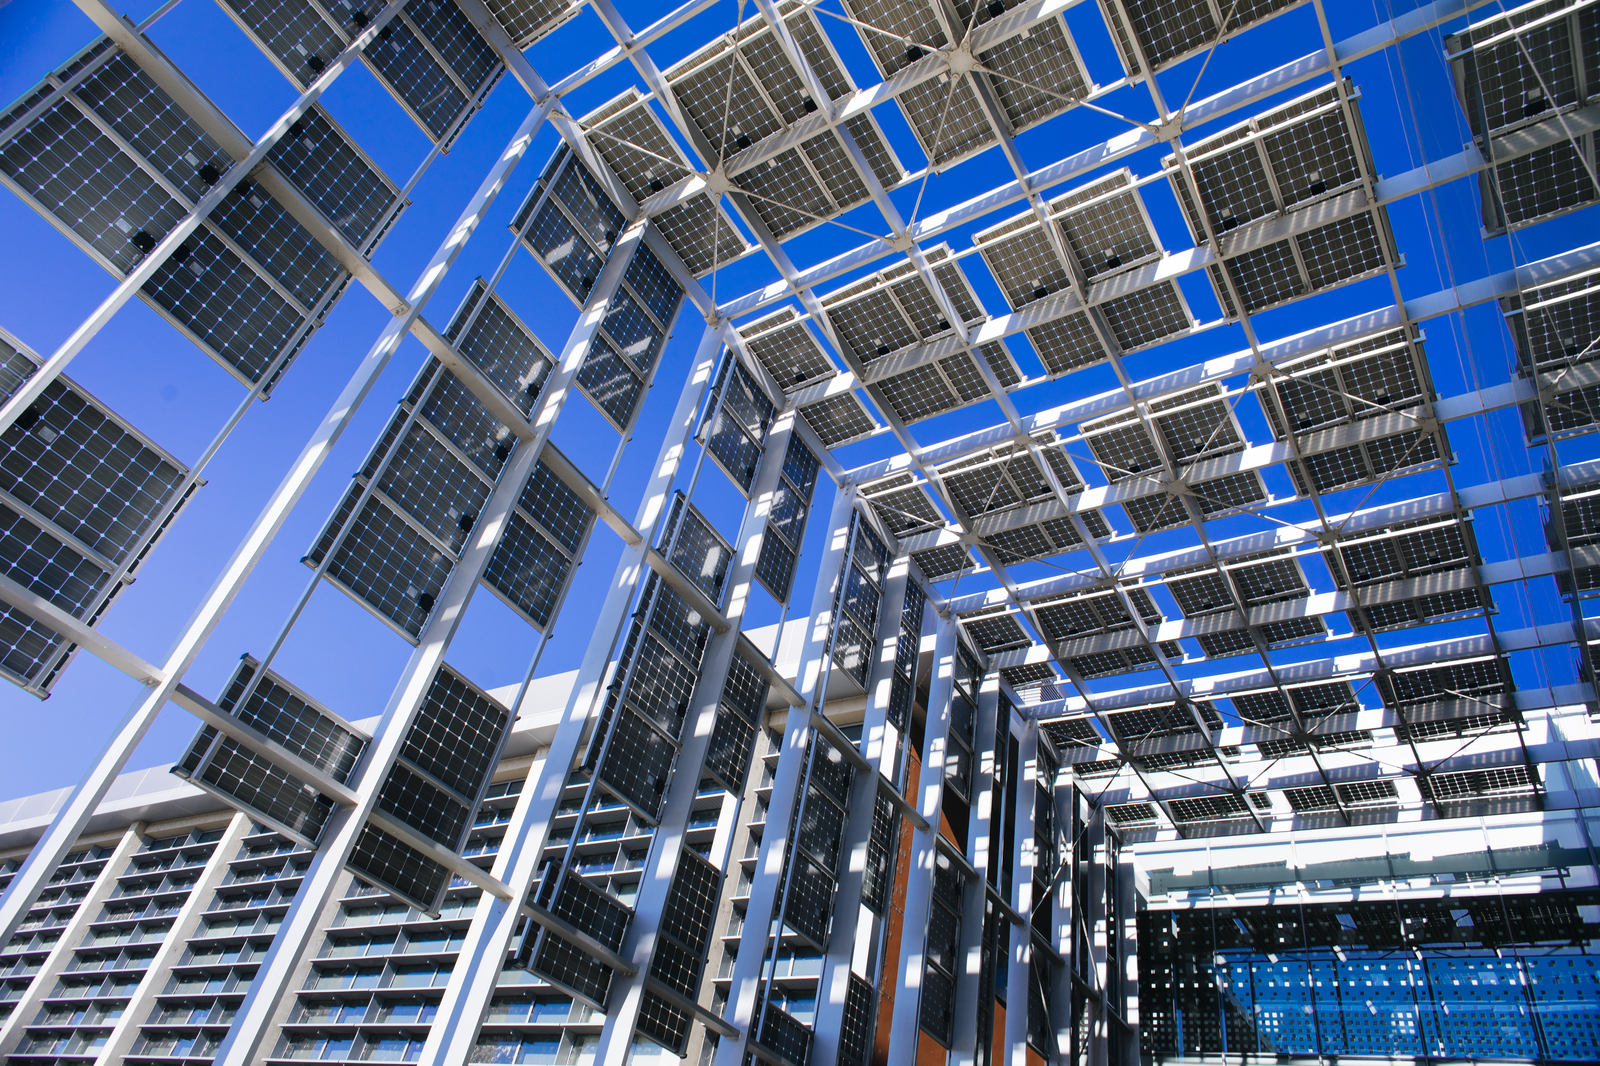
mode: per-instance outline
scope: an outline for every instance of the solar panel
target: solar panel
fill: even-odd
[[[454,376],[430,359],[305,560],[313,568],[322,563],[347,525],[348,529],[327,567],[326,576],[355,596],[409,639],[417,640],[517,440]],[[499,595],[541,629],[546,624],[576,547],[594,515],[541,463],[525,490],[485,578]]]
[[[987,78],[1002,108],[1013,134],[1019,133],[1065,110],[1089,92],[1091,84],[1085,73],[1084,64],[1063,18],[1057,16],[978,54],[977,58],[988,73]]]
[[[486,0],[486,6],[519,49],[524,49],[577,15],[582,9],[581,0]]]
[[[1075,312],[1064,317],[1025,330],[1025,334],[1049,375],[1054,378],[1094,364],[1108,357],[1108,352],[1100,340],[1086,312]]]
[[[451,851],[460,852],[507,740],[514,715],[447,665],[441,664],[403,739],[396,760],[379,791],[377,803],[382,810]],[[396,838],[369,823],[365,828],[345,865],[359,877],[398,896],[430,914],[437,914],[450,871]]]
[[[1525,290],[1501,299],[1501,308],[1515,343],[1519,370],[1524,377],[1535,371],[1553,372],[1575,363],[1591,361],[1600,355],[1600,346],[1594,343],[1600,336],[1600,272],[1592,271]]]
[[[1054,497],[1052,486],[1028,449],[1013,442],[1007,442],[939,466],[937,472],[952,500],[971,518]],[[1034,435],[1032,439],[1049,465],[1057,483],[1068,494],[1080,493],[1085,486],[1082,479],[1053,430]]]
[[[1017,615],[1006,612],[1002,606],[962,614],[958,616],[969,637],[986,654],[1013,648],[1029,646],[1032,642],[1019,623]]]
[[[1562,141],[1495,166],[1492,179],[1489,171],[1479,172],[1483,225],[1486,234],[1496,235],[1573,210],[1593,201],[1597,195],[1591,174],[1595,158],[1593,133],[1585,133],[1570,141]]]
[[[755,381],[729,351],[713,390],[713,397],[705,420],[709,427],[702,426],[707,448],[711,456],[745,494],[749,494],[775,409]]]
[[[790,437],[782,473],[773,498],[756,568],[756,577],[780,603],[786,603],[791,593],[795,567],[801,550],[819,463],[797,434]]]
[[[808,327],[791,307],[782,307],[773,313],[743,326],[739,331],[746,348],[787,393],[837,375],[837,370]]]
[[[278,766],[272,759],[249,751],[208,724],[202,727],[172,772],[308,847],[316,847],[335,803],[297,776],[293,767]],[[269,670],[258,682],[242,709],[237,702],[260,669],[259,661],[244,655],[217,706],[343,784],[348,781],[370,739]]]
[[[1102,12],[1116,42],[1125,68],[1130,75],[1143,72],[1140,52],[1154,70],[1162,70],[1225,38],[1297,5],[1302,0],[1241,0],[1223,9],[1205,0],[1180,0],[1173,2],[1158,0],[1101,0]]]
[[[128,273],[232,162],[125,54],[101,43],[80,60],[89,70],[71,92],[61,91],[59,77],[52,75],[32,97],[60,97],[0,149],[0,169],[13,188],[118,276]],[[141,292],[170,321],[243,381],[254,385],[278,359],[294,355],[342,290],[346,277],[306,232],[252,183],[248,183],[164,265]],[[11,113],[19,117],[32,106],[26,101]],[[90,114],[115,133],[117,139],[102,131]]]
[[[542,632],[549,624],[574,562],[596,515],[541,459],[527,484],[486,569],[483,581],[506,603]],[[554,445],[546,443],[546,451],[554,451]]]
[[[898,94],[896,100],[934,171],[942,170],[982,151],[998,141],[994,129],[989,123],[970,76],[944,73],[929,81],[923,82]]]
[[[1385,250],[1391,260],[1398,261],[1384,208],[1380,207],[1369,212],[1350,217],[1227,259],[1225,267],[1249,314],[1320,291],[1371,276],[1385,269]],[[1221,286],[1214,269],[1208,270],[1219,300],[1230,317],[1237,317],[1237,310]]]
[[[731,791],[739,792],[746,781],[756,733],[764,711],[769,686],[765,678],[740,655],[734,655],[718,708],[716,723],[706,756],[705,772],[712,774]]]
[[[455,344],[458,350],[480,369],[525,416],[531,415],[545,378],[555,360],[534,334],[496,293],[487,293],[487,287],[481,277],[476,280],[445,333],[446,338]]]
[[[357,248],[369,255],[404,205],[400,200],[400,192],[319,104],[309,109],[272,148],[267,158]]]
[[[1220,385],[1211,385],[1150,403],[1153,424],[1162,437],[1165,453],[1151,438],[1137,412],[1129,411],[1084,423],[1079,427],[1086,443],[1109,481],[1115,483],[1164,469],[1164,456],[1181,465],[1229,453],[1244,447],[1244,436]]]
[[[1053,556],[1082,547],[1084,543],[1070,518],[1056,518],[987,534],[983,539],[1005,565]],[[1084,510],[1077,513],[1094,540],[1112,537],[1113,531],[1098,510]]]
[[[62,377],[50,383],[39,398],[0,437],[0,491],[52,524],[92,553],[114,564],[131,563],[178,503],[177,494],[189,470],[68,378]]]
[[[693,276],[699,277],[733,262],[755,249],[756,245],[747,245],[724,208],[710,194],[698,194],[653,217],[654,226],[678,255]]]
[[[1375,683],[1386,705],[1410,719],[1412,715],[1425,712],[1430,705],[1462,700],[1473,702],[1511,695],[1513,688],[1504,661],[1491,656],[1395,670],[1377,675]]]
[[[564,144],[553,156],[516,215],[511,228],[522,236],[523,242],[579,307],[584,307],[626,219],[587,168]]]
[[[1352,585],[1358,587],[1453,570],[1482,564],[1469,521],[1447,516],[1419,519],[1367,531],[1341,541],[1336,549],[1323,551],[1323,557],[1337,585],[1342,588]]]
[[[1445,49],[1454,69],[1458,99],[1475,136],[1480,138],[1548,117],[1583,100],[1572,41],[1586,38],[1580,11],[1575,7],[1563,12],[1560,5],[1530,4],[1480,20],[1465,31],[1444,36]]]
[[[1245,224],[1331,198],[1361,183],[1363,162],[1372,167],[1353,99],[1347,112],[1335,86],[1314,91],[1190,145],[1183,150],[1198,190],[1198,206],[1175,156],[1162,160],[1174,191],[1183,207],[1195,244],[1206,244],[1206,223],[1219,235]]]
[[[665,903],[650,968],[650,974],[692,1001],[698,998],[701,977],[716,915],[722,880],[722,874],[697,852],[684,848],[681,853]],[[690,1016],[673,1010],[669,1012],[657,1011],[649,1023],[641,1016],[640,1028],[673,1050],[682,1051],[688,1037]]]
[[[189,470],[64,375],[51,382],[40,397],[0,437],[0,551],[12,578],[92,626],[105,613],[127,575],[136,569],[194,490],[179,495]],[[0,664],[18,683],[40,695],[46,694],[74,650],[58,635],[12,607],[10,624],[0,623]],[[8,343],[8,372],[18,378],[35,366],[29,355]]]

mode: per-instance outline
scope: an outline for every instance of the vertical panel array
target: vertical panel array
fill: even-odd
[[[191,742],[186,754],[170,771],[307,847],[316,848],[336,803],[304,780],[295,763],[280,765],[278,760],[251,751],[207,724]],[[250,687],[261,665],[252,657],[244,656],[217,705],[243,723],[341,784],[346,783],[364,755],[370,738],[311,699],[270,670]],[[242,708],[238,703],[250,691]]]
[[[0,437],[0,556],[9,578],[87,624],[95,626],[194,490],[184,488],[189,470],[67,377],[61,375]],[[17,607],[0,606],[0,674],[38,696],[46,696],[76,649],[76,645]],[[36,368],[30,353],[0,330],[1,395],[9,397]]]
[[[634,913],[630,907],[589,882],[580,871],[576,843],[594,830],[591,812],[606,805],[602,793],[629,808],[649,833],[656,824],[676,760],[711,626],[678,592],[652,572],[648,578],[580,770],[589,780],[563,855],[546,863],[532,903],[615,954],[621,947]],[[549,926],[529,925],[517,950],[516,962],[603,1009],[608,1002],[614,969],[583,944]],[[661,549],[666,558],[713,603],[720,603],[733,550],[680,493],[663,528]],[[748,713],[746,693],[733,708],[724,705],[718,717]],[[672,1012],[663,1009],[654,1015],[663,1025]]]
[[[1029,992],[1027,1008],[1029,1045],[1046,1056],[1056,1047],[1056,1031],[1066,1020],[1053,1017],[1055,975],[1052,960],[1056,953],[1054,934],[1055,911],[1052,900],[1060,856],[1054,787],[1059,765],[1042,738],[1037,750],[1037,775],[1034,791],[1032,895],[1033,912],[1028,916],[1033,946],[1029,971]]]
[[[1600,24],[1587,5],[1542,2],[1526,4],[1444,38],[1458,97],[1481,155],[1495,166],[1478,173],[1484,234],[1491,237],[1566,212],[1595,201],[1595,135],[1579,113],[1600,96]]]
[[[964,884],[961,872],[945,851],[935,849],[933,885],[926,935],[919,1018],[921,1029],[947,1047],[952,1042],[957,959],[961,944],[961,920],[963,908]]]
[[[729,349],[714,389],[712,404],[707,415],[707,425],[702,431],[710,455],[745,495],[749,495],[775,409],[754,379]]]
[[[650,975],[691,1002],[697,1000],[723,880],[722,872],[693,850],[685,848],[681,853],[661,921],[650,965]],[[690,1033],[693,1016],[648,990],[640,1010],[638,1031],[683,1056]]]
[[[450,668],[442,663],[402,742],[394,762],[377,795],[377,809],[452,852],[461,852],[500,758],[515,715]],[[346,864],[357,876],[430,914],[437,913],[451,878],[448,868],[369,821],[357,839]]]
[[[845,825],[848,817],[855,770],[846,758],[813,728],[809,738],[807,771],[802,781],[790,833],[775,926],[777,936],[768,949],[778,958],[797,955],[803,950],[826,955],[834,917],[834,899],[837,892]],[[813,1035],[810,1028],[784,1009],[782,998],[769,986],[754,1039],[767,1049],[799,1065],[808,1062]]]
[[[362,53],[366,65],[431,139],[449,146],[505,70],[492,47],[453,0],[412,0],[378,32],[378,36]],[[299,90],[307,88],[385,8],[383,0],[218,0],[226,10]]]
[[[755,570],[756,579],[780,602],[788,601],[817,479],[820,462],[796,432],[790,436],[781,473],[770,511]]]
[[[891,558],[888,550],[859,512],[852,515],[853,528],[850,554],[845,563],[834,612],[834,628],[830,643],[833,666],[847,675],[862,687],[866,685],[883,588]]]
[[[577,378],[582,391],[616,428],[626,430],[634,416],[684,294],[668,270],[649,249],[641,246],[632,257]],[[554,155],[511,224],[514,231],[576,305],[584,306],[628,220],[582,163],[564,144]]]
[[[418,376],[305,561],[410,640],[416,642],[519,440],[455,375],[430,358]],[[539,629],[545,628],[595,515],[541,459],[526,484],[485,573],[484,581],[511,607]],[[479,279],[446,334],[518,409],[530,412],[553,362],[543,345]]]
[[[0,170],[6,183],[116,276],[128,275],[234,162],[131,58],[103,39],[44,82],[0,119]],[[245,179],[140,291],[147,301],[242,382],[272,386],[339,298],[350,278],[336,260],[256,182]],[[398,191],[319,105],[313,107],[270,154],[271,164],[362,252],[369,255],[401,208]]]

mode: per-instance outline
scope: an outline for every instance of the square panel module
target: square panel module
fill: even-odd
[[[305,562],[356,598],[408,640],[416,643],[519,439],[449,370],[431,358],[422,369]],[[482,580],[496,595],[538,629],[548,625],[595,515],[556,473],[573,469],[548,442],[549,462],[541,458],[511,512]],[[479,279],[446,332],[460,353],[506,393],[507,402],[530,412],[552,360],[532,333]]]
[[[1596,126],[1600,126],[1600,10],[1580,0],[1551,0],[1525,5],[1480,21],[1469,29],[1444,38],[1459,100],[1481,155],[1493,165],[1479,173],[1483,228],[1488,237],[1572,210],[1596,199]]]
[[[88,625],[97,623],[197,486],[184,466],[67,377],[61,375],[0,437],[0,556],[9,579]],[[46,697],[77,646],[14,605],[0,608],[0,674],[38,696]],[[37,368],[35,355],[0,329],[0,403],[11,396]]]
[[[812,331],[811,324],[792,307],[785,306],[741,327],[739,331],[746,349],[768,372],[785,394],[806,390],[808,396],[798,399],[798,406],[821,441],[831,449],[877,432],[880,427],[858,395],[851,389],[834,389],[823,384],[838,377],[839,371]],[[811,398],[813,384],[823,386],[821,398]]]
[[[1358,110],[1354,88],[1347,79],[1342,85],[1320,89],[1185,147],[1182,161],[1175,154],[1162,161],[1197,245],[1207,245],[1215,235],[1216,253],[1226,262],[1206,268],[1222,309],[1231,318],[1258,311],[1380,273],[1399,262],[1385,208],[1374,205],[1375,169]]]
[[[773,29],[758,12],[734,30],[664,72],[677,104],[692,125],[697,147],[705,158],[724,167],[735,185],[732,196],[779,241],[798,234],[871,199],[870,184],[857,165],[862,160],[871,169],[872,179],[885,190],[900,184],[905,172],[869,110],[850,118],[836,131],[819,126],[814,136],[802,140],[803,132],[790,135],[799,144],[747,166],[739,154],[789,130],[820,109],[805,76],[791,61]],[[855,86],[813,11],[793,0],[778,5],[786,28],[831,102],[854,94]]]
[[[975,360],[981,357],[1003,389],[1019,386],[1024,376],[1002,340],[971,350],[965,341],[971,330],[989,318],[947,244],[926,250],[937,293],[909,259],[820,297],[834,340],[848,351],[851,361],[863,367],[863,379],[874,384],[899,420],[909,424],[975,403],[993,395]],[[958,321],[952,324],[946,308],[953,309]]]
[[[1026,24],[1015,24],[1004,37],[986,26],[1018,2],[988,3],[963,0],[948,5],[938,0],[846,0],[844,5],[885,80],[938,49],[947,49],[953,40],[970,43],[978,67],[962,75],[939,74],[897,94],[897,101],[933,169],[942,170],[998,142],[997,127],[1011,137],[1075,105],[1094,89],[1063,15],[1058,11]]]
[[[1131,172],[1123,169],[1051,199],[1046,205],[1050,228],[1028,211],[973,235],[975,244],[1013,311],[1065,294],[1033,310],[1040,322],[1024,331],[1052,378],[1184,334],[1195,322],[1176,280],[1150,282],[1146,276],[1165,254]]]
[[[413,0],[388,21],[362,55],[364,62],[431,139],[449,146],[506,69],[495,51],[454,0]],[[305,90],[387,6],[381,0],[218,0],[223,7],[299,90]]]
[[[655,366],[683,299],[683,289],[654,252],[642,243],[634,250],[578,374],[578,384],[588,399],[619,431],[626,432],[651,381]],[[554,155],[512,222],[512,229],[577,306],[584,308],[628,220],[580,160],[564,144]]]
[[[0,119],[0,179],[117,277],[126,277],[235,162],[129,56],[103,38],[40,84]],[[335,258],[258,183],[245,179],[140,290],[142,298],[245,384],[271,388],[340,297],[350,278]],[[271,151],[268,164],[361,253],[370,254],[403,207],[398,191],[320,106],[314,106]]]

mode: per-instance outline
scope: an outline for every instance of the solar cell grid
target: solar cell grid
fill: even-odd
[[[354,594],[411,639],[417,639],[455,562],[427,539],[376,494],[368,498],[326,571],[327,576]]]
[[[487,7],[519,48],[525,48],[576,15],[581,9],[581,4],[575,0],[487,0]]]
[[[177,490],[188,470],[69,379],[59,377],[0,437],[0,488],[114,564],[128,561],[174,505]]]
[[[567,218],[583,235],[599,255],[607,254],[626,223],[625,217],[600,187],[588,170],[571,152],[563,156],[563,163],[549,188],[549,196],[566,209]]]
[[[915,552],[912,557],[923,574],[931,581],[940,581],[953,577],[959,573],[972,570],[975,566],[965,548],[953,544]]]
[[[517,442],[509,428],[502,423],[448,371],[440,371],[437,383],[423,402],[419,413],[439,435],[491,479],[497,479]]]
[[[838,372],[806,324],[795,321],[794,310],[786,307],[771,316],[745,327],[740,331],[746,347],[786,392],[835,376]]]
[[[682,573],[714,602],[720,602],[723,586],[732,555],[732,549],[704,519],[693,505],[689,505],[685,514],[681,515],[683,529],[667,542],[672,545],[669,557]]]
[[[411,0],[404,9],[404,15],[441,56],[469,95],[474,94],[499,66],[499,61],[494,51],[454,0]]]
[[[367,64],[428,135],[435,141],[445,139],[454,120],[468,106],[469,100],[456,81],[403,19],[391,20],[363,53]],[[378,0],[365,0],[362,6],[378,7]]]
[[[250,385],[258,382],[282,353],[304,342],[300,312],[207,228],[202,228],[163,264],[144,288],[142,293],[203,348]]]
[[[259,670],[259,661],[244,655],[218,701],[218,705],[342,783],[354,769],[366,747],[368,738],[312,700],[271,670],[257,682],[243,708],[238,708],[238,701]]]
[[[631,89],[582,118],[580,124],[590,131],[589,142],[638,203],[643,203],[652,195],[688,176],[690,168],[660,119],[635,89]]]
[[[987,654],[1011,648],[1028,646],[1032,642],[1013,615],[1000,613],[984,615],[961,615],[962,625],[977,646]]]
[[[399,201],[399,191],[320,105],[314,105],[269,152],[268,159],[358,248],[370,253],[375,238],[384,231]]]
[[[1508,228],[1518,228],[1582,206],[1596,198],[1595,184],[1591,175],[1595,159],[1593,134],[1585,134],[1572,141],[1557,143],[1495,166],[1492,181],[1488,171],[1479,174],[1485,231],[1491,233],[1503,232]]]
[[[1065,110],[1089,91],[1090,85],[1084,74],[1082,61],[1063,21],[1058,18],[1037,24],[1022,34],[1007,39],[977,57],[989,74],[989,80],[1002,106],[1012,133],[1021,132]]]
[[[703,276],[719,264],[728,264],[741,257],[749,250],[723,208],[707,195],[701,193],[653,217],[656,227],[695,277]]]
[[[513,513],[484,573],[484,581],[540,630],[548,626],[572,561],[518,512]]]
[[[944,73],[931,81],[922,83],[898,95],[896,99],[933,169],[941,170],[977,153],[997,141],[995,131],[989,123],[969,76]]]
[[[225,0],[224,7],[293,82],[303,90],[319,76],[321,70],[348,45],[346,39],[331,26],[309,0]]]
[[[379,489],[453,554],[459,556],[492,488],[492,484],[469,465],[456,457],[423,423],[414,423],[391,458],[379,482]]]
[[[491,293],[485,301],[486,287],[480,277],[475,283],[445,334],[525,415],[531,415],[543,381],[554,360],[542,343],[497,294]]]
[[[498,758],[512,714],[450,668],[441,665],[406,736],[400,753],[461,795],[474,813]]]
[[[823,444],[831,448],[871,435],[878,427],[872,416],[855,393],[849,391],[805,405],[800,409]]]
[[[317,311],[325,295],[332,293],[347,277],[335,258],[277,203],[257,185],[236,187],[236,195],[229,196],[211,213],[210,223],[279,283],[301,311]]]
[[[1513,11],[1480,21],[1467,31],[1446,36],[1445,47],[1456,68],[1457,92],[1474,134],[1480,137],[1545,115],[1549,111],[1580,100],[1571,40],[1575,20],[1572,16],[1549,18],[1566,4],[1525,4]]]
[[[0,503],[0,560],[6,564],[9,577],[77,617],[86,618],[93,612],[110,581],[110,575],[100,564],[33,521]]]
[[[439,900],[449,883],[450,874],[447,868],[432,861],[391,835],[369,824],[363,828],[345,865],[360,878],[395,895],[425,912],[438,913]]]

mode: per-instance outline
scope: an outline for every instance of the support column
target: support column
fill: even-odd
[[[1018,739],[1017,787],[1014,814],[1013,873],[1011,906],[1026,919],[1031,915],[1033,906],[1033,876],[1038,857],[1035,851],[1034,805],[1037,786],[1038,745],[1039,733],[1036,721],[1028,720],[1024,731]],[[996,1066],[1028,1066],[1027,1046],[1032,958],[1031,924],[1011,925],[1009,951],[1004,1059]]]
[[[1111,1066],[1141,1066],[1141,1048],[1139,997],[1139,971],[1138,967],[1136,872],[1132,856],[1119,854],[1115,868],[1117,909],[1116,927],[1108,932],[1117,944],[1118,986],[1118,1000],[1115,1004],[1123,1022],[1119,1045],[1120,1053]]]
[[[982,981],[982,953],[988,903],[986,873],[990,862],[991,826],[997,807],[994,795],[995,759],[1002,756],[993,749],[1000,700],[998,670],[985,675],[979,695],[974,731],[974,755],[966,859],[979,876],[965,883],[954,1007],[950,1066],[972,1066],[976,1057]]]
[[[131,1051],[143,1024],[148,1018],[156,997],[166,986],[171,968],[181,957],[200,922],[201,917],[210,907],[215,889],[221,884],[244,839],[252,831],[252,819],[241,812],[235,814],[178,914],[117,1025],[96,1057],[96,1063],[105,1066],[122,1062]]]
[[[636,899],[636,907],[622,954],[638,968],[634,975],[614,979],[611,1004],[595,1055],[596,1066],[625,1066],[643,998],[655,942],[677,868],[728,671],[740,640],[740,624],[747,605],[767,521],[798,415],[792,408],[779,414],[769,432],[735,547],[734,563],[728,579],[730,594],[725,614],[731,628],[712,637],[704,654],[683,741]]]
[[[832,664],[825,659],[833,626],[836,592],[850,541],[851,521],[858,490],[850,484],[836,493],[810,610],[809,625],[799,662],[796,687],[805,704],[789,709],[756,869],[748,900],[737,960],[731,977],[727,1020],[740,1034],[720,1040],[714,1066],[743,1066],[772,932],[771,924],[783,878],[789,827],[805,766],[812,708],[820,686]]]
[[[146,823],[139,821],[130,825],[105,861],[105,866],[67,925],[62,928],[59,937],[26,991],[0,1030],[0,1061],[4,1061],[14,1052],[26,1028],[37,1014],[41,1001],[49,996],[56,980],[82,940],[87,928],[96,918],[100,909],[115,887],[117,879],[126,868],[130,858],[141,846]]]
[[[530,771],[491,871],[518,893],[513,901],[482,897],[417,1066],[455,1066],[468,1061],[480,1026],[496,988],[521,917],[520,904],[535,883],[548,832],[594,704],[602,692],[615,644],[643,572],[652,529],[665,509],[705,390],[709,386],[722,341],[716,327],[708,327],[703,335],[633,522],[646,538],[623,549],[554,739],[541,764]]]
[[[905,894],[900,952],[894,971],[888,971],[897,985],[888,1055],[888,1066],[915,1066],[920,1035],[920,992],[925,964],[925,941],[932,891],[944,785],[946,748],[954,683],[957,624],[953,616],[939,618],[924,732],[923,755],[916,800],[917,810],[927,822],[928,828],[914,830]]]
[[[389,321],[233,554],[162,666],[161,680],[137,700],[80,783],[74,789],[0,899],[0,941],[11,936],[55,868],[82,831],[196,657],[377,380],[529,146],[557,99],[551,94],[529,113],[408,294],[409,309]]]
[[[1055,866],[1045,871],[1049,890],[1050,924],[1049,943],[1057,957],[1053,959],[1038,957],[1039,965],[1053,968],[1049,1004],[1056,1054],[1064,1061],[1077,1065],[1072,1055],[1075,1039],[1074,1001],[1082,993],[1075,982],[1087,976],[1075,932],[1076,923],[1084,919],[1076,893],[1079,879],[1083,872],[1079,864],[1079,823],[1081,811],[1070,773],[1057,765],[1049,780],[1040,779],[1052,802]],[[1041,739],[1035,752],[1044,774],[1043,766],[1056,765],[1043,750],[1045,742]]]
[[[228,1037],[218,1049],[215,1066],[246,1066],[272,1028],[279,1004],[295,974],[302,954],[320,930],[318,916],[345,876],[345,862],[376,803],[378,793],[437,672],[515,506],[538,463],[542,448],[582,365],[634,250],[640,245],[647,222],[635,222],[620,236],[544,389],[532,419],[537,435],[517,448],[485,506],[470,543],[439,595],[438,603],[391,695],[353,789],[360,803],[333,814],[324,840],[279,931],[261,966]]]
[[[877,650],[870,669],[860,748],[873,773],[856,773],[841,850],[845,858],[835,898],[835,920],[819,980],[811,1058],[813,1066],[831,1066],[837,1061],[846,1001],[854,958],[867,956],[856,946],[859,937],[875,939],[878,919],[862,908],[864,878],[878,790],[893,787],[885,778],[883,761],[895,757],[896,747],[888,733],[893,727],[887,719],[910,561],[909,555],[901,554],[891,563],[880,606],[875,642]],[[857,975],[873,983],[869,972]]]

